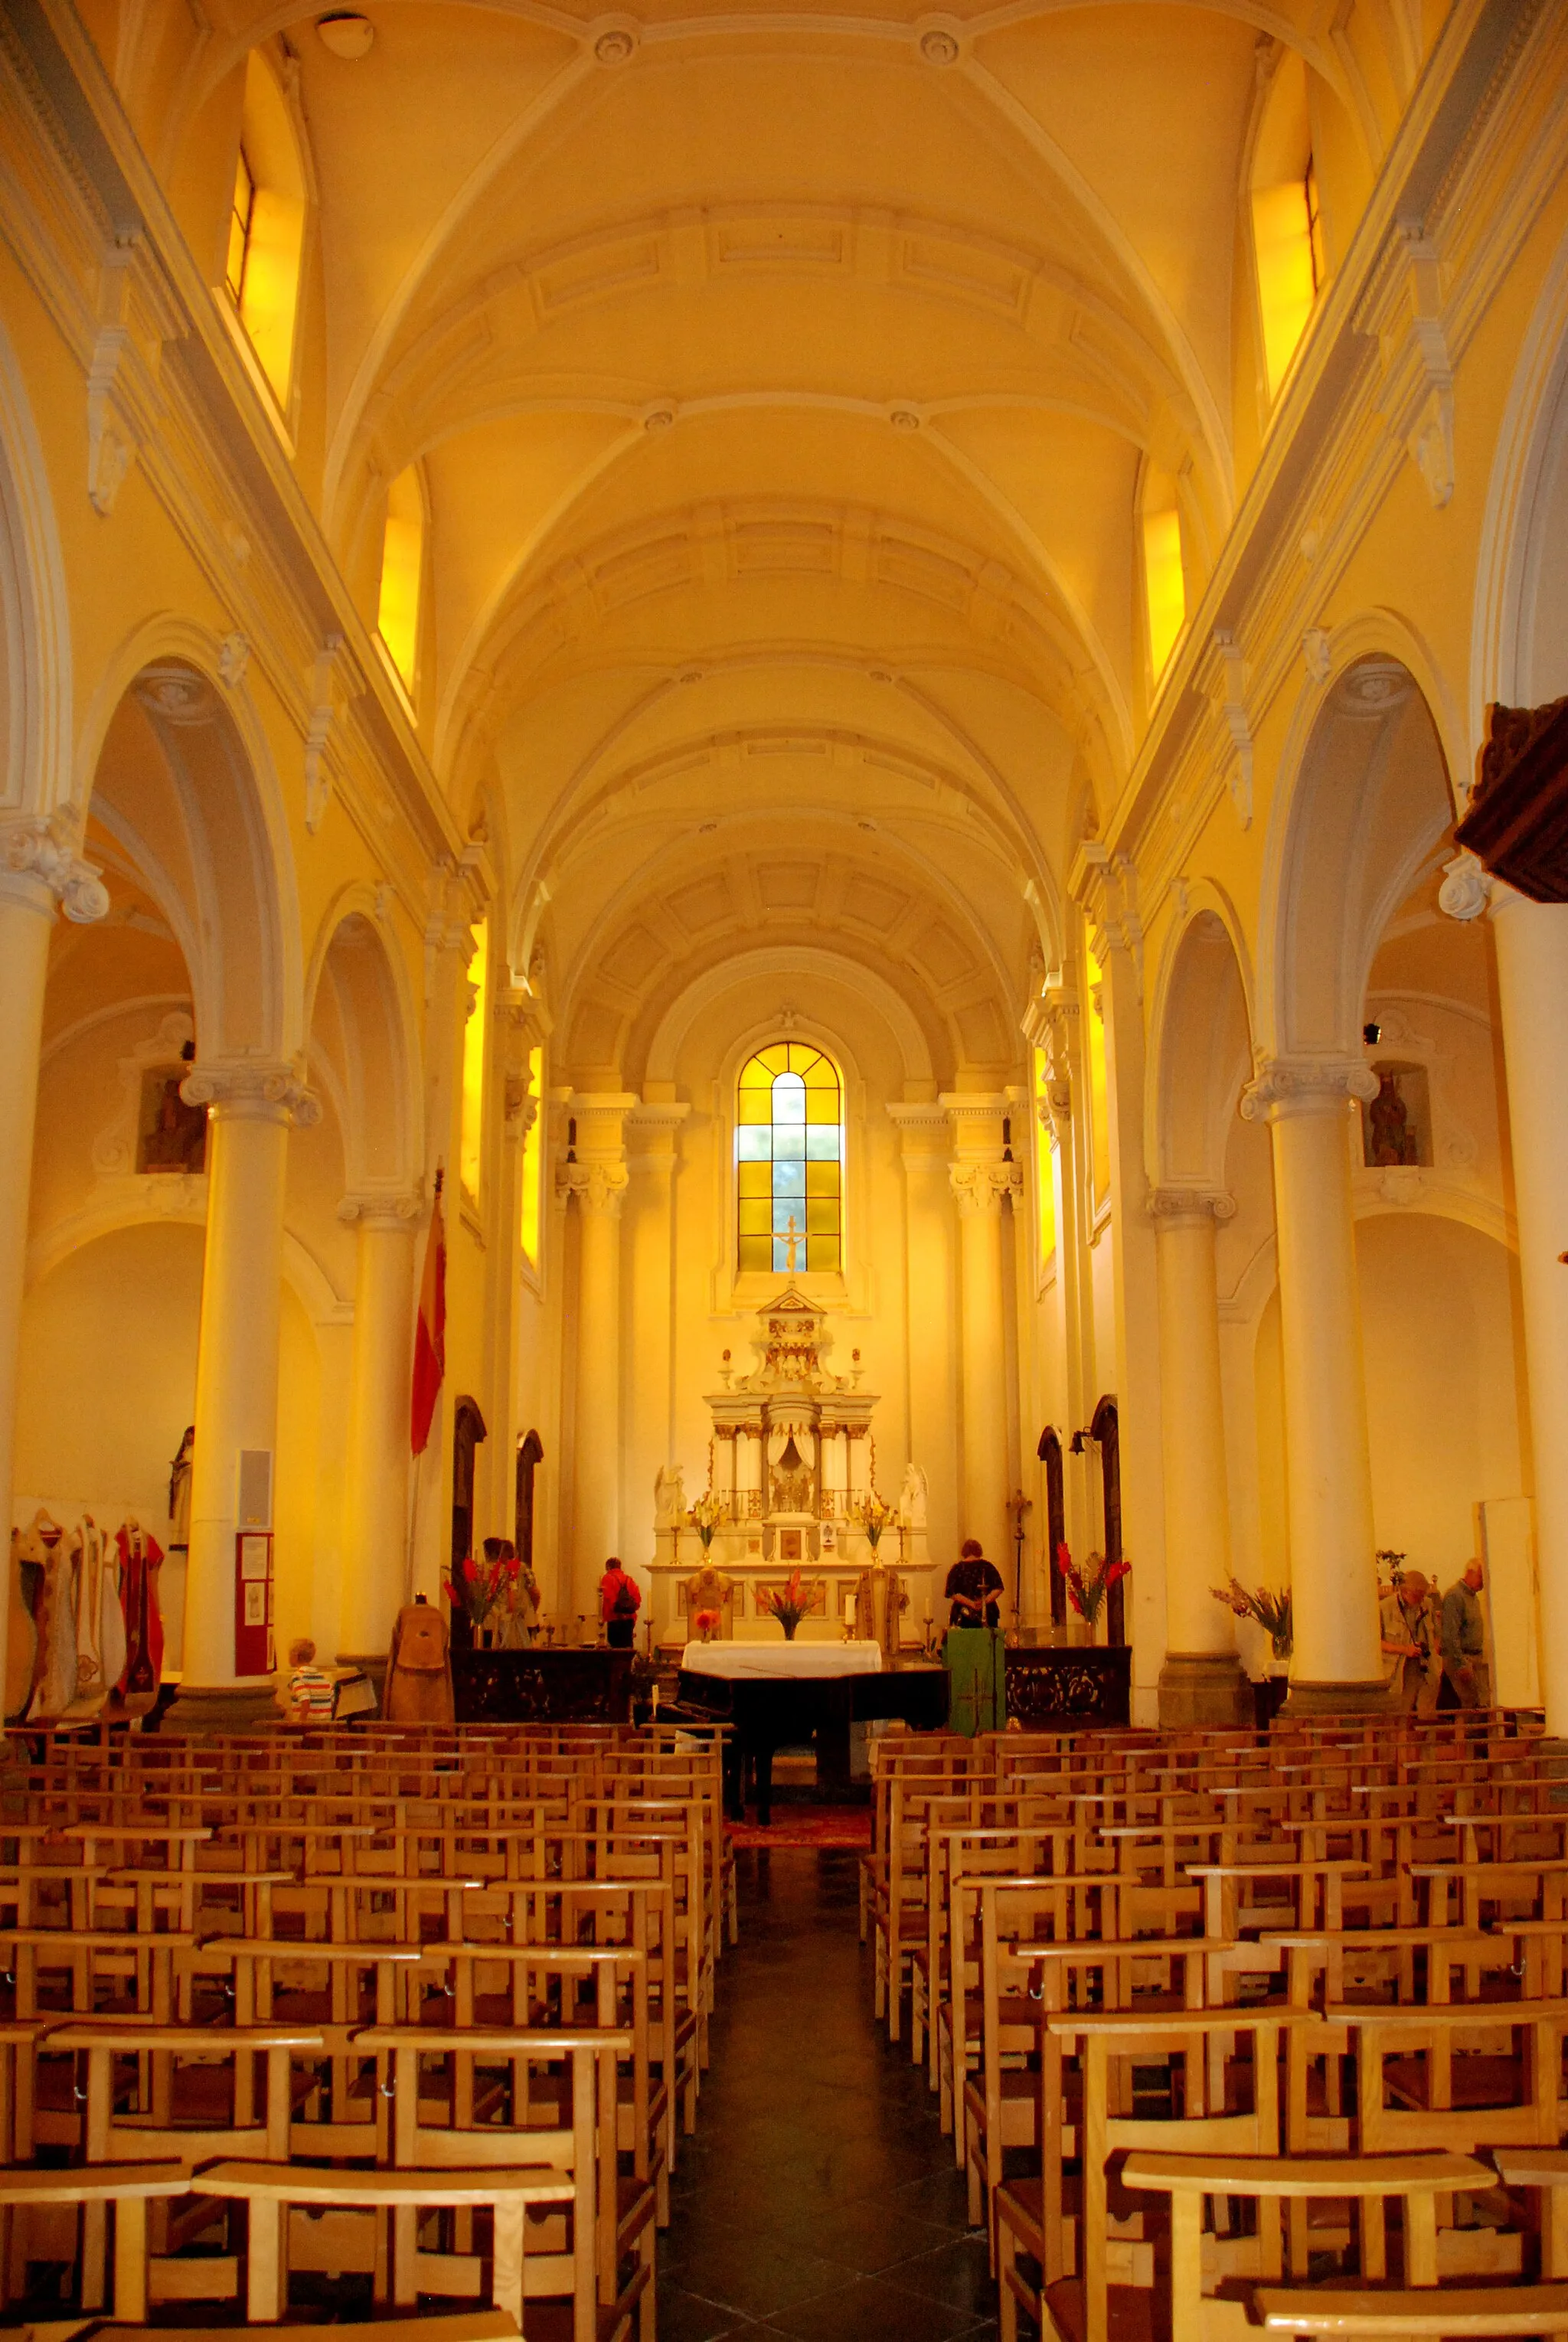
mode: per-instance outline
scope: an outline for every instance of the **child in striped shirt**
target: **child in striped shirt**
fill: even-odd
[[[315,1666],[316,1647],[313,1640],[305,1637],[292,1643],[289,1650],[288,1720],[305,1728],[332,1723],[335,1689],[333,1678]]]

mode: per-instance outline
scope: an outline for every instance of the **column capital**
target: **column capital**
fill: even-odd
[[[1486,911],[1493,896],[1494,881],[1476,855],[1468,848],[1463,848],[1443,865],[1444,875],[1439,891],[1439,907],[1446,916],[1464,924],[1473,920]]]
[[[1165,1226],[1226,1221],[1234,1216],[1237,1207],[1235,1198],[1227,1192],[1174,1184],[1150,1187],[1147,1201],[1148,1212],[1157,1226]]]
[[[0,886],[9,876],[46,888],[66,917],[76,924],[91,924],[105,917],[109,908],[109,896],[99,870],[78,856],[75,826],[65,813],[58,811],[49,817],[8,816],[0,821]]]
[[[974,1216],[999,1214],[1004,1198],[1022,1191],[1022,1168],[1017,1163],[1005,1161],[954,1161],[949,1165],[950,1184],[962,1213]]]
[[[1254,1060],[1254,1076],[1243,1091],[1239,1107],[1243,1119],[1273,1121],[1289,1116],[1327,1112],[1353,1099],[1370,1100],[1378,1095],[1378,1078],[1363,1060],[1344,1054],[1266,1056],[1259,1052]]]
[[[557,1194],[563,1202],[574,1196],[582,1209],[614,1217],[619,1215],[630,1176],[624,1162],[597,1161],[563,1163],[557,1173]]]
[[[181,1096],[187,1104],[206,1106],[230,1119],[274,1121],[297,1127],[310,1127],[321,1120],[321,1102],[289,1064],[264,1059],[199,1062],[181,1085]]]
[[[407,1234],[423,1211],[423,1191],[417,1186],[404,1190],[364,1190],[345,1194],[337,1206],[337,1218],[347,1225],[355,1225],[375,1233]]]

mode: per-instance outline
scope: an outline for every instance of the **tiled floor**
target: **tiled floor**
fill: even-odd
[[[987,2275],[984,2237],[967,2232],[964,2187],[922,2071],[873,2024],[869,1958],[857,1943],[856,1858],[852,1853],[804,1848],[739,1853],[743,1940],[724,1953],[696,2138],[681,2142],[670,2228],[660,2239],[660,2342],[715,2342],[720,2336],[790,2337],[803,2342],[935,2342],[995,2336],[995,2290]]]

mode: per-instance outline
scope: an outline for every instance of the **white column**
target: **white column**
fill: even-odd
[[[1568,1735],[1568,906],[1536,904],[1493,880],[1491,891],[1506,1075],[1535,1490],[1535,1528],[1542,1641],[1541,1671],[1548,1733]]]
[[[49,941],[57,906],[75,923],[91,923],[108,910],[108,896],[94,871],[75,856],[64,836],[39,820],[9,820],[0,825],[0,1507],[8,1528],[12,1509],[15,1424],[33,1147]],[[5,1680],[6,1605],[0,1601],[0,1683]]]
[[[628,1117],[629,1299],[623,1397],[625,1428],[622,1486],[621,1558],[628,1568],[643,1567],[654,1558],[654,1483],[659,1468],[673,1463],[674,1192],[678,1129],[691,1110],[687,1104],[662,1100],[641,1104]]]
[[[181,1721],[222,1724],[244,1713],[244,1695],[255,1693],[258,1680],[235,1675],[235,1623],[238,1479],[241,1453],[260,1452],[275,1463],[285,1198],[289,1129],[318,1119],[319,1105],[287,1066],[241,1061],[197,1066],[181,1086],[187,1102],[208,1106],[207,1212],[196,1377],[190,1542],[185,1607]],[[258,1705],[270,1706],[270,1680],[264,1695]]]
[[[959,1538],[977,1537],[1004,1577],[1009,1552],[1007,1503],[1014,1483],[1007,1432],[1002,1209],[1004,1199],[1021,1188],[1019,1166],[1003,1160],[1001,1128],[1006,1100],[954,1094],[941,1100],[952,1116],[957,1145],[949,1176],[959,1211],[963,1416],[963,1505]]]
[[[1294,1643],[1292,1704],[1310,1703],[1323,1686],[1324,1705],[1356,1686],[1380,1686],[1383,1680],[1369,1452],[1352,1191],[1349,1120],[1355,1100],[1375,1092],[1375,1080],[1363,1061],[1348,1058],[1263,1058],[1241,1105],[1244,1118],[1266,1118],[1272,1129],[1277,1233]]]
[[[385,1659],[404,1589],[410,1464],[409,1425],[414,1310],[415,1196],[347,1196],[339,1206],[339,1216],[358,1226],[355,1297],[345,1465],[343,1569],[338,1633],[340,1660]]]
[[[621,1209],[628,1177],[623,1141],[624,1116],[638,1101],[629,1094],[578,1094],[570,1102],[576,1130],[575,1160],[563,1166],[563,1182],[575,1201],[579,1217],[577,1323],[574,1436],[574,1476],[571,1608],[573,1616],[594,1611],[597,1583],[608,1556],[618,1551],[620,1530],[621,1416],[620,1303]]]
[[[928,1551],[946,1567],[956,1557],[962,1536],[958,1447],[955,1433],[960,1409],[960,1389],[954,1351],[954,1200],[949,1172],[951,1126],[944,1107],[930,1102],[892,1102],[886,1110],[900,1132],[905,1186],[905,1261],[904,1296],[910,1458],[928,1476]],[[847,1444],[844,1444],[833,1468],[839,1484],[847,1486]]]
[[[1166,1726],[1235,1721],[1243,1684],[1236,1657],[1233,1615],[1210,1591],[1228,1585],[1232,1566],[1215,1261],[1215,1221],[1233,1216],[1235,1203],[1230,1196],[1171,1186],[1150,1195],[1158,1258],[1166,1570],[1167,1655],[1161,1678],[1161,1724]]]

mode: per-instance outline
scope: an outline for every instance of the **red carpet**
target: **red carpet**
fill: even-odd
[[[743,1848],[828,1847],[861,1851],[870,1849],[872,1812],[869,1807],[839,1807],[814,1806],[774,1805],[771,1824],[765,1828],[754,1822],[726,1824],[733,1844]]]

